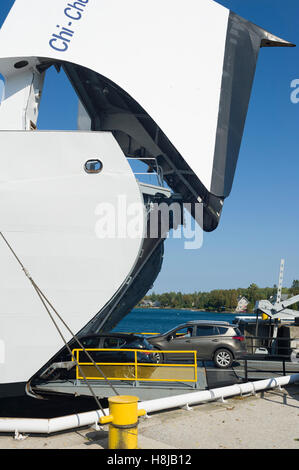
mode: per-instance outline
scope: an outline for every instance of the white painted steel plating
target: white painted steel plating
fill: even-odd
[[[6,151],[0,155],[0,170],[1,174],[0,203],[1,230],[11,244],[30,273],[61,313],[66,323],[76,333],[91,320],[94,316],[111,298],[126,280],[139,258],[144,236],[128,237],[101,238],[96,235],[97,223],[101,221],[101,202],[116,208],[118,195],[125,195],[127,205],[139,203],[141,208],[143,204],[141,192],[127,160],[110,132],[50,132],[2,131],[1,142]],[[0,242],[0,296],[1,300],[0,315],[0,383],[26,382],[64,345],[28,280],[3,241]],[[99,174],[89,175],[84,170],[84,165],[91,156],[100,157],[103,164],[103,171]],[[68,342],[72,336],[63,329]],[[145,227],[146,213],[144,209],[143,232]],[[5,363],[3,358],[5,347]]]

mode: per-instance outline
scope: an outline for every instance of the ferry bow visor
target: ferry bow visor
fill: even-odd
[[[210,192],[216,196],[225,198],[230,194],[241,144],[252,88],[260,47],[294,47],[294,44],[279,38],[230,11],[225,49],[221,90],[218,120],[216,136]]]
[[[260,47],[293,46],[288,42],[247,21],[212,0],[189,0],[187,10],[180,0],[152,0],[146,3],[135,0],[104,2],[100,0],[52,0],[40,14],[39,0],[16,1],[0,33],[0,57],[35,58],[41,65],[58,62],[62,65],[71,81],[90,120],[92,131],[112,131],[125,155],[143,156],[156,159],[164,179],[171,189],[182,196],[182,201],[192,204],[203,203],[204,209],[203,221],[198,221],[205,231],[212,231],[218,226],[225,198],[229,196],[232,187],[246,119]],[[23,41],[17,42],[14,35],[14,23],[23,17],[24,28],[18,32]],[[35,27],[28,28],[33,17],[39,28],[37,41]],[[99,44],[106,45],[97,53]],[[168,20],[171,11],[172,22]],[[5,70],[0,70],[5,77]]]

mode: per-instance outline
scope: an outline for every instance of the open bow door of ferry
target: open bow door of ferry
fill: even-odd
[[[231,191],[260,47],[293,46],[211,0],[189,0],[188,6],[181,0],[146,1],[134,0],[90,0],[41,2],[37,0],[16,0],[0,32],[0,71],[5,81],[4,94],[0,109],[0,214],[2,239],[0,245],[0,395],[18,393],[33,376],[48,368],[64,345],[26,273],[50,300],[71,330],[79,335],[109,331],[134,307],[150,288],[160,271],[163,258],[163,243],[169,230],[183,224],[183,217],[173,218],[165,225],[162,217],[150,218],[154,211],[159,212],[159,204],[185,206],[205,232],[211,232],[218,226],[225,199]],[[66,75],[78,98],[78,131],[42,130],[38,128],[38,115],[45,76],[54,69]],[[149,184],[133,171],[139,166],[157,178]],[[71,340],[70,330],[60,325],[67,342]],[[25,275],[9,247],[10,246],[26,270]],[[129,214],[133,218],[130,225],[123,222]],[[158,225],[153,231],[152,220]]]

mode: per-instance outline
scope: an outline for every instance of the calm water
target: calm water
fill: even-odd
[[[150,308],[140,309],[136,308],[121,321],[114,330],[118,332],[147,333],[164,333],[172,328],[191,320],[215,320],[232,322],[237,315],[230,313],[204,312],[188,310],[170,309],[164,309]]]

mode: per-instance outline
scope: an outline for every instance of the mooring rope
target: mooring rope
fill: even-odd
[[[57,311],[51,303],[35,283],[36,282],[32,281],[34,285],[35,290],[36,289],[37,293],[39,293],[52,309],[66,328],[82,349],[86,354],[87,356],[109,385],[112,389],[117,396],[119,394],[118,393],[106,376],[103,372],[98,366],[97,364],[89,353],[85,348],[78,338],[71,330]]]
[[[85,353],[89,359],[100,373],[116,395],[120,395],[119,394],[88,352],[82,344],[78,338],[71,330],[64,320],[44,294],[35,282],[28,271],[25,267],[8,241],[1,231],[0,233],[1,237],[21,267],[24,272],[26,276],[30,281],[33,287],[47,312],[70,354],[77,367],[79,368],[81,374],[97,404],[105,416],[105,412],[103,408],[89,383],[81,367],[72,352],[57,323],[56,322],[47,305],[48,304],[53,311],[75,340]]]

